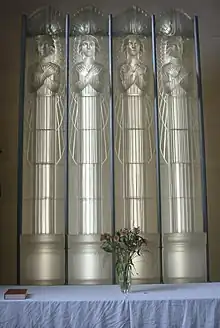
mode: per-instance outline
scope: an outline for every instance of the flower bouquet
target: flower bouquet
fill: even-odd
[[[101,248],[106,252],[110,253],[114,253],[116,262],[115,265],[116,271],[117,281],[120,285],[121,291],[124,293],[128,293],[130,289],[131,283],[131,278],[132,268],[134,268],[134,264],[133,262],[134,258],[141,255],[143,248],[147,246],[147,240],[143,238],[140,234],[140,228],[127,229],[125,228],[117,231],[113,236],[108,233],[101,234]]]

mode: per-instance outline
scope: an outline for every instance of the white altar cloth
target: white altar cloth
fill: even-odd
[[[206,284],[162,285],[145,285],[133,286],[131,292],[127,295],[122,294],[118,286],[56,286],[46,287],[28,286],[29,298],[25,300],[14,301],[4,300],[3,293],[9,288],[15,288],[15,286],[0,286],[0,328],[116,328],[204,328],[220,328],[220,283],[208,283]]]

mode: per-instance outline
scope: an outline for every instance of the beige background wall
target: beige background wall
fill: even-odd
[[[0,132],[0,148],[4,149],[0,157],[0,183],[1,187],[0,208],[0,284],[11,284],[16,283],[16,226],[17,176],[17,141],[18,107],[20,32],[20,14],[29,13],[45,4],[50,4],[64,11],[74,12],[79,7],[89,3],[89,1],[54,0],[50,2],[29,0],[6,0],[0,14]],[[150,12],[156,13],[168,8],[181,8],[190,15],[198,14],[200,18],[200,25],[203,78],[205,121],[207,162],[209,229],[211,268],[211,280],[220,282],[220,263],[219,259],[220,243],[220,217],[219,213],[220,195],[220,87],[219,79],[220,69],[220,0],[205,0],[169,0],[165,1],[159,0],[140,0],[136,2],[129,0],[113,0],[109,1],[103,0],[91,2],[107,13],[119,13],[133,4],[137,5]]]

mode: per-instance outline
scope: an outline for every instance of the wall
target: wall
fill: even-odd
[[[12,0],[8,0],[4,5],[4,11],[2,10],[0,16],[0,42],[1,46],[0,57],[0,68],[1,72],[0,79],[0,111],[1,115],[0,124],[0,148],[4,149],[0,157],[0,182],[1,186],[0,209],[0,284],[16,284],[16,232],[17,172],[17,139],[19,72],[20,48],[20,17],[23,12],[29,13],[47,3],[46,1],[18,0],[15,5]],[[219,240],[220,230],[219,213],[220,177],[220,154],[219,150],[220,130],[220,113],[218,81],[220,70],[220,23],[219,19],[220,5],[219,0],[206,1],[176,0],[168,0],[166,3],[158,0],[140,1],[135,2],[124,0],[119,1],[115,0],[107,1],[97,0],[92,3],[107,13],[116,14],[133,4],[137,5],[150,12],[156,13],[169,8],[180,8],[191,15],[198,13],[200,20],[201,49],[203,76],[204,100],[207,167],[208,197],[209,225],[210,253],[210,269],[212,281],[220,281]],[[49,2],[53,6],[64,11],[74,12],[79,6],[76,1],[74,3],[69,0],[57,1]],[[89,1],[79,1],[81,7]]]

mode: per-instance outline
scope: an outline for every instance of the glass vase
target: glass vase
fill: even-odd
[[[131,284],[131,269],[129,265],[125,263],[122,263],[120,266],[120,268],[117,273],[118,279],[118,283],[120,287],[121,291],[121,292],[126,294],[130,292]]]

